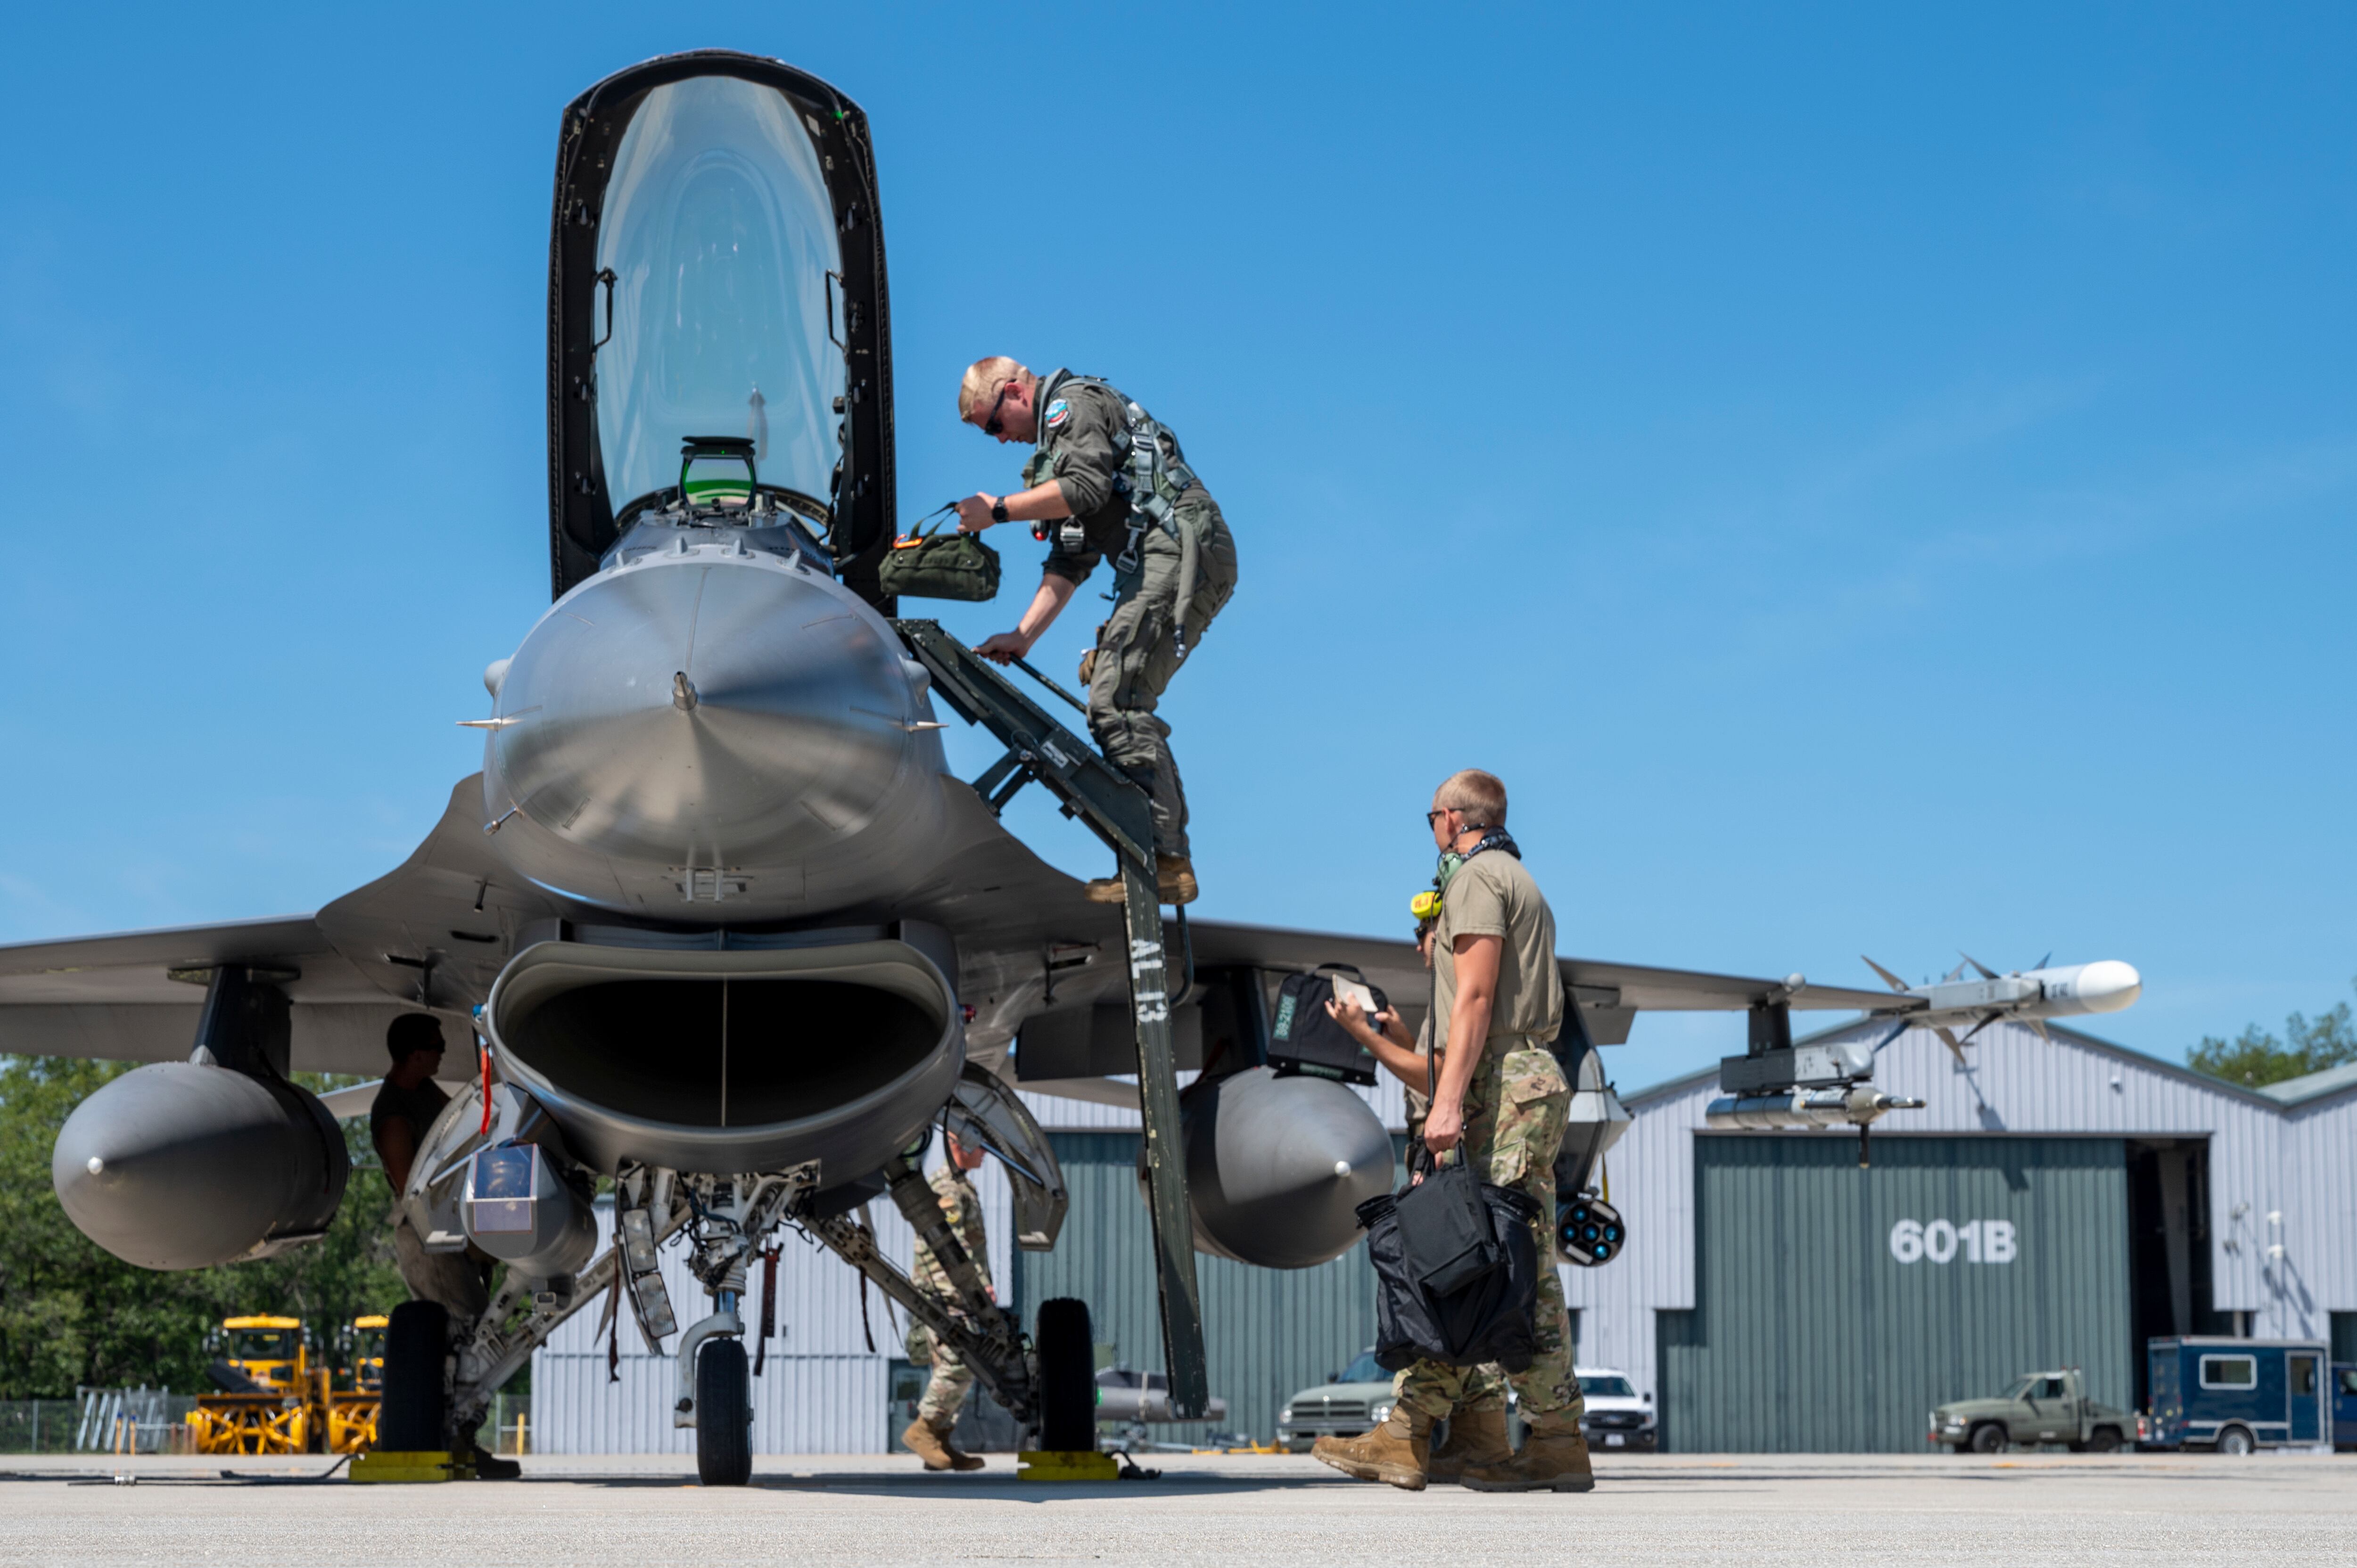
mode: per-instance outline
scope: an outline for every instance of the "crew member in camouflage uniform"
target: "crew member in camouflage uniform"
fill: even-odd
[[[1441,854],[1441,905],[1434,934],[1436,1040],[1443,1061],[1423,1135],[1436,1156],[1460,1147],[1491,1184],[1518,1187],[1537,1201],[1533,1237],[1540,1258],[1552,1263],[1553,1167],[1565,1133],[1570,1090],[1549,1046],[1563,1023],[1563,985],[1555,962],[1553,916],[1507,832],[1505,787],[1490,774],[1468,769],[1442,784],[1426,816]],[[1537,1353],[1528,1369],[1508,1375],[1530,1434],[1521,1454],[1464,1467],[1461,1481],[1471,1489],[1586,1491],[1593,1487],[1560,1278],[1551,1265],[1539,1270],[1536,1308]],[[1383,1424],[1359,1439],[1319,1438],[1314,1455],[1348,1474],[1416,1490],[1427,1484],[1430,1427],[1461,1403],[1476,1405],[1482,1396],[1478,1371],[1422,1359],[1397,1376],[1394,1411]],[[1396,1074],[1400,1069],[1387,1051],[1377,1053]]]
[[[924,1324],[912,1322],[905,1347],[910,1361],[930,1360],[931,1374],[912,1422],[901,1435],[902,1444],[919,1455],[927,1469],[968,1471],[985,1467],[983,1458],[959,1451],[949,1439],[976,1377],[952,1348],[938,1342]],[[944,1132],[947,1162],[929,1179],[952,1230],[989,1287],[988,1255],[980,1199],[967,1174],[980,1166],[984,1155]],[[943,1267],[920,1239],[916,1242],[913,1273],[915,1281],[937,1297],[954,1303],[960,1296]]]
[[[987,638],[976,650],[1002,664],[1025,656],[1101,561],[1113,563],[1114,606],[1081,665],[1091,731],[1107,759],[1138,783],[1151,797],[1159,895],[1164,903],[1191,903],[1199,891],[1190,861],[1183,787],[1157,706],[1170,680],[1232,594],[1236,581],[1235,548],[1219,507],[1186,463],[1174,433],[1108,384],[1057,369],[1041,379],[1010,358],[977,360],[961,381],[959,417],[1001,441],[1034,441],[1020,492],[1001,497],[983,491],[958,503],[959,528],[971,533],[1009,521],[1031,521],[1050,544],[1039,588],[1014,630]],[[1087,896],[1099,902],[1122,903],[1123,883],[1114,876],[1090,882]]]

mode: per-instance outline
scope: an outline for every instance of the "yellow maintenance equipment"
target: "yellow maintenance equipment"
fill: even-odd
[[[210,1369],[221,1391],[200,1395],[189,1418],[190,1434],[197,1453],[229,1455],[299,1454],[310,1451],[317,1426],[313,1415],[315,1394],[307,1331],[298,1318],[255,1316],[227,1318],[207,1337],[207,1350],[214,1355]]]
[[[383,1378],[383,1348],[389,1320],[384,1315],[363,1315],[337,1331],[337,1366],[320,1370],[322,1409],[328,1452],[362,1454],[374,1446]]]

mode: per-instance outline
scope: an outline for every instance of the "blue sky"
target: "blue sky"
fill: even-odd
[[[556,113],[590,81],[645,55],[715,44],[782,56],[838,83],[873,117],[889,242],[905,510],[1011,481],[1017,457],[955,424],[951,389],[964,361],[991,350],[1111,376],[1177,427],[1238,534],[1243,585],[1167,704],[1192,797],[1206,916],[1390,933],[1431,866],[1418,816],[1437,779],[1468,763],[1498,770],[1571,953],[1870,985],[1861,951],[1915,978],[1954,962],[2127,958],[2146,974],[2145,1000],[2097,1031],[2157,1054],[2344,997],[2357,964],[2350,596],[2357,456],[2353,17],[2345,8],[1986,7],[1948,19],[1870,6],[1322,8],[608,6],[456,8],[28,7],[0,22],[0,511],[12,560],[0,583],[0,940],[307,910],[396,864],[479,759],[480,674],[546,607],[542,309]],[[1631,1087],[1740,1048],[1739,1022],[1652,1017],[1613,1065]],[[1004,600],[942,614],[975,639],[1013,621],[1039,548],[1012,530]],[[1034,800],[1010,817],[1051,859],[1092,875],[1102,852]],[[1096,618],[1083,596],[1038,655],[1068,672]]]

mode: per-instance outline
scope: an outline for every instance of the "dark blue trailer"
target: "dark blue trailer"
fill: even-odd
[[[2332,1394],[2332,1432],[2335,1448],[2357,1448],[2357,1364],[2335,1363],[2331,1369]]]
[[[2212,1448],[2223,1454],[2247,1454],[2262,1447],[2330,1445],[2334,1438],[2333,1378],[2330,1377],[2330,1348],[2323,1341],[2238,1339],[2216,1337],[2157,1337],[2147,1342],[2150,1406],[2141,1424],[2140,1444],[2159,1448]]]

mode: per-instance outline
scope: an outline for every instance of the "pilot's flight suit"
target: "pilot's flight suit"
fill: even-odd
[[[1135,517],[1127,486],[1131,424],[1122,397],[1111,389],[1059,369],[1041,378],[1036,392],[1037,450],[1023,470],[1024,488],[1055,480],[1082,537],[1068,543],[1062,521],[1046,523],[1050,548],[1044,570],[1082,585],[1102,561],[1115,563],[1115,604],[1100,629],[1086,677],[1089,725],[1106,758],[1138,782],[1151,795],[1156,852],[1182,859],[1188,856],[1187,809],[1178,773],[1168,743],[1169,726],[1156,715],[1157,704],[1173,675],[1235,589],[1236,564],[1233,542],[1218,505],[1177,456],[1175,435],[1163,449],[1178,459],[1184,480],[1172,499],[1172,528]],[[1185,647],[1178,643],[1183,550],[1172,529],[1195,537],[1199,562],[1183,618]],[[1135,542],[1136,571],[1125,574],[1121,563]]]
[[[981,1463],[961,1464],[962,1455],[946,1442],[976,1378],[952,1348],[938,1342],[922,1323],[912,1323],[905,1345],[909,1360],[930,1360],[931,1373],[904,1442],[926,1458],[929,1467],[938,1467],[928,1446],[936,1448],[948,1458],[948,1467],[970,1468]],[[985,1284],[990,1285],[987,1244],[979,1197],[967,1174],[947,1162],[929,1180],[949,1223]],[[920,1239],[916,1243],[912,1273],[917,1283],[937,1295],[955,1303],[959,1294],[944,1268]],[[930,1429],[933,1441],[929,1446],[920,1428]]]

